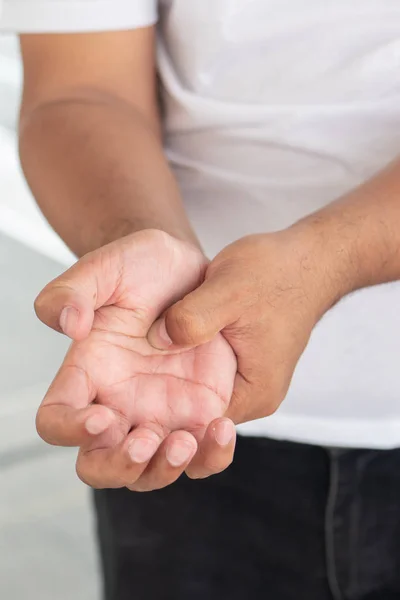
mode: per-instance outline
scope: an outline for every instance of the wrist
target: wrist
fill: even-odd
[[[353,236],[349,232],[345,232],[338,221],[331,215],[325,215],[316,213],[296,223],[286,231],[290,234],[290,243],[300,262],[303,285],[314,301],[316,321],[343,297],[360,287],[363,287],[358,253]]]
[[[301,241],[317,279],[320,283],[321,289],[326,291],[322,302],[329,308],[346,295],[359,289],[395,279],[395,274],[388,273],[388,244],[387,227],[381,232],[382,224],[376,216],[358,209],[361,198],[350,195],[295,223],[290,229]]]
[[[166,224],[157,219],[126,217],[128,218],[117,218],[98,223],[96,227],[86,231],[81,237],[81,242],[79,245],[81,249],[80,256],[131,234],[146,230],[157,230],[168,234],[173,237],[189,244],[198,250],[203,252],[200,244],[196,236],[191,228],[185,224]]]
[[[292,229],[303,231],[312,239],[320,254],[319,261],[327,269],[327,275],[331,278],[337,300],[348,293],[364,287],[400,280],[400,262],[399,258],[400,236],[400,205],[399,201],[400,185],[399,162],[397,161],[373,178],[336,201],[295,224]]]

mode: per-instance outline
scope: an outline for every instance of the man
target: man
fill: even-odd
[[[48,221],[81,259],[72,269],[46,287],[37,300],[36,311],[44,322],[75,340],[39,411],[38,430],[49,443],[80,446],[77,468],[82,479],[95,488],[107,600],[166,598],[234,598],[390,600],[400,595],[400,451],[398,347],[399,285],[379,286],[400,279],[400,179],[398,131],[400,122],[397,0],[306,1],[300,8],[296,2],[212,0],[123,0],[31,1],[3,0],[2,28],[20,32],[25,75],[20,128],[20,155],[27,180]],[[241,433],[230,470],[235,441],[233,420]],[[154,24],[159,18],[157,56]],[[159,489],[151,494],[131,493]]]

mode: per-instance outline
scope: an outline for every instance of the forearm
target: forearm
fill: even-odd
[[[184,211],[177,185],[165,159],[159,133],[138,111],[118,99],[102,98],[89,99],[77,97],[37,107],[34,111],[22,116],[20,131],[20,156],[25,175],[38,204],[50,223],[73,251],[79,256],[108,242],[138,230],[150,228],[161,229],[176,237],[199,245]]]
[[[400,162],[397,161],[367,182],[348,194],[294,225],[292,230],[310,239],[310,251],[305,260],[305,266],[309,256],[313,255],[315,259],[310,259],[309,266],[311,271],[319,272],[332,293],[332,303],[349,293],[357,289],[400,279]]]

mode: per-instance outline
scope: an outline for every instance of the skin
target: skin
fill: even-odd
[[[183,211],[179,193],[162,152],[159,119],[155,101],[153,39],[151,31],[75,36],[26,36],[22,41],[26,78],[21,124],[21,157],[27,179],[49,221],[78,255],[86,255],[74,268],[47,286],[36,302],[37,315],[50,326],[64,332],[76,341],[67,357],[63,375],[58,375],[38,415],[38,431],[50,442],[81,446],[78,470],[83,479],[95,486],[122,485],[144,490],[165,486],[177,477],[166,457],[170,442],[193,444],[194,457],[182,466],[191,477],[205,477],[226,467],[232,459],[234,441],[218,446],[216,432],[235,424],[272,414],[283,401],[297,363],[318,320],[343,296],[362,287],[398,280],[400,276],[400,169],[398,161],[346,196],[283,231],[244,237],[227,247],[208,264],[204,258],[202,274],[194,277],[190,262],[177,270],[177,285],[157,304],[157,294],[165,291],[154,287],[143,305],[138,304],[138,282],[146,288],[151,267],[140,277],[132,280],[130,255],[134,256],[144,239],[136,236],[151,236],[142,263],[162,264],[164,251],[160,253],[156,235],[167,231],[171,246],[179,240],[186,245],[185,257],[200,247]],[[204,361],[203,391],[216,386],[215,363],[207,362],[208,346],[218,355],[219,368],[225,370],[225,387],[219,401],[207,400],[208,411],[198,413],[191,389],[185,402],[193,412],[176,407],[175,398],[180,384],[160,393],[161,403],[153,404],[151,398],[156,385],[155,364],[171,377],[183,372],[188,385],[199,373],[184,362]],[[143,471],[129,461],[128,446],[137,429],[127,433],[133,425],[150,438],[155,433],[159,449]],[[92,410],[101,411],[104,428],[96,440],[89,434],[87,419]],[[56,414],[59,409],[75,414],[69,425]],[[137,407],[148,384],[148,404]],[[117,392],[121,381],[128,382],[121,399]],[[140,331],[131,327],[138,324],[138,305],[143,318]],[[151,372],[154,383],[135,385],[140,377],[146,382]],[[127,407],[126,398],[133,396],[134,411]],[[237,372],[233,373],[233,356],[237,361]]]
[[[48,325],[78,341],[88,335],[93,322],[94,310],[101,309],[101,291],[105,286],[109,291],[115,281],[114,275],[127,270],[124,266],[130,255],[121,249],[126,247],[124,239],[129,239],[134,253],[136,238],[132,234],[155,229],[187,244],[188,251],[202,251],[184,211],[179,191],[163,152],[157,97],[154,57],[154,32],[151,27],[131,31],[86,34],[40,35],[21,35],[21,47],[24,69],[24,83],[19,132],[20,157],[25,176],[40,207],[52,226],[77,255],[86,257],[76,267],[47,287],[36,303],[37,315]],[[232,461],[234,446],[234,430],[226,418],[210,423],[203,440],[196,439],[197,452],[190,462],[191,476],[204,476],[218,472]],[[51,442],[84,447],[91,441],[68,429],[60,438],[52,433],[52,427],[59,427],[52,418],[52,411],[39,412],[38,432]],[[168,439],[161,446],[152,465],[153,476],[149,489],[165,485],[171,478],[166,477]],[[153,235],[147,249],[149,260],[159,261],[159,246]],[[73,401],[68,380],[64,379],[65,393],[59,393],[57,402],[65,405]],[[195,441],[187,432],[174,431],[171,440]],[[90,484],[101,486],[102,482],[93,478],[79,468],[79,474]],[[112,246],[112,259],[108,254],[108,243],[121,239],[120,253]],[[101,457],[91,471],[102,472]],[[221,446],[216,438],[226,440],[230,433],[231,442]],[[63,313],[63,308],[75,308],[76,312]],[[178,298],[174,292],[171,303]]]
[[[397,161],[372,179],[342,198],[280,232],[248,236],[237,241],[222,250],[208,266],[203,284],[174,305],[153,325],[148,338],[156,348],[192,347],[205,342],[221,331],[237,356],[238,369],[231,403],[226,413],[236,424],[270,415],[278,408],[285,397],[298,361],[307,344],[313,329],[322,316],[345,295],[368,286],[396,281],[400,278],[400,165]],[[160,326],[165,333],[161,339]],[[170,338],[166,342],[165,330]]]
[[[61,278],[47,287],[38,298],[36,305],[37,313],[41,316],[55,286],[67,285],[67,281],[81,281],[87,294],[93,298],[90,279],[92,273],[102,263],[102,286],[95,289],[97,309],[94,313],[83,297],[78,310],[76,303],[73,310],[89,323],[89,333],[73,343],[38,412],[36,429],[48,443],[81,446],[76,467],[80,478],[94,487],[128,487],[133,490],[154,489],[171,483],[179,476],[196,454],[199,443],[203,441],[213,451],[212,473],[225,467],[232,456],[235,440],[235,429],[228,419],[217,420],[225,413],[231,397],[236,369],[236,359],[231,348],[222,335],[217,335],[208,343],[195,348],[170,351],[155,350],[149,343],[146,336],[156,317],[175,300],[196,287],[202,279],[207,264],[202,253],[162,232],[149,230],[137,233],[110,244],[94,255],[89,254]],[[161,444],[162,452],[153,459]],[[205,430],[212,423],[207,436]]]
[[[157,103],[156,74],[154,60],[154,32],[151,27],[132,31],[87,34],[21,35],[21,47],[24,69],[24,83],[20,117],[19,140],[21,162],[27,181],[42,211],[50,223],[76,255],[80,256],[131,233],[147,229],[159,229],[201,248],[185,213],[178,187],[163,152],[160,117]]]

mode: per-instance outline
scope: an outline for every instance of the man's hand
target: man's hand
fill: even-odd
[[[203,279],[207,262],[199,250],[162,232],[149,230],[134,234],[88,254],[62,276],[47,286],[36,301],[36,309],[39,317],[50,326],[61,329],[74,340],[64,362],[38,412],[37,425],[40,434],[48,443],[81,446],[76,468],[81,478],[94,487],[128,487],[132,489],[145,490],[162,487],[174,481],[190,463],[197,476],[204,476],[223,470],[232,460],[235,437],[234,425],[223,416],[230,402],[236,368],[236,359],[229,345],[221,334],[198,348],[168,352],[154,350],[145,338],[152,323],[171,304],[198,286]]]
[[[189,347],[205,343],[221,331],[235,352],[238,362],[238,370],[232,399],[227,414],[237,423],[266,416],[274,412],[285,397],[296,365],[308,341],[314,326],[324,313],[343,296],[357,289],[400,279],[400,201],[400,160],[351,192],[303,219],[288,229],[277,233],[245,237],[224,249],[210,264],[203,284],[168,310],[164,318],[154,324],[148,336],[150,343],[157,348]],[[165,342],[165,330],[169,333],[170,342]]]
[[[150,343],[157,348],[191,347],[209,342],[221,331],[237,356],[238,368],[232,400],[226,415],[238,423],[271,415],[279,406],[286,394],[296,365],[308,341],[314,326],[323,313],[334,303],[337,288],[324,263],[322,243],[318,236],[313,237],[300,227],[273,234],[255,235],[243,238],[225,248],[210,264],[203,284],[174,305],[153,326],[149,334]],[[173,344],[165,343],[165,333],[160,338],[160,328],[167,331]]]

